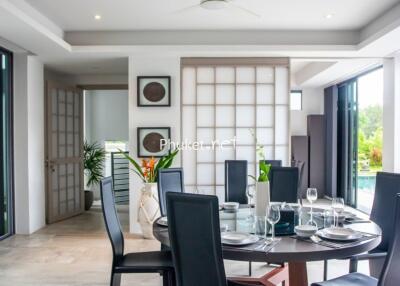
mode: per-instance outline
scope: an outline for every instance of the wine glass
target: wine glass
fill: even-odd
[[[310,217],[309,224],[315,225],[315,223],[313,219],[313,202],[317,200],[318,196],[318,193],[316,188],[308,188],[307,191],[307,199],[310,203],[311,207],[310,213]]]
[[[249,185],[246,190],[246,193],[249,199],[249,204],[251,205],[255,195],[255,185],[253,184],[254,185]]]
[[[339,217],[342,212],[343,212],[344,208],[344,199],[342,198],[340,198],[336,197],[338,198],[333,198],[332,203],[332,207],[334,214],[334,226],[339,227]],[[335,219],[336,217],[337,215],[337,219]],[[335,222],[336,220],[336,224]]]
[[[268,241],[273,242],[277,240],[275,237],[275,225],[280,219],[280,206],[276,204],[271,204],[267,206],[266,216],[267,214],[267,220],[271,225],[271,239]]]

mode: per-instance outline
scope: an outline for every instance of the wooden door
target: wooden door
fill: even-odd
[[[77,215],[84,211],[83,155],[83,91],[75,87],[68,87],[58,83],[47,82],[46,109],[46,205],[46,215],[47,223],[51,223]]]

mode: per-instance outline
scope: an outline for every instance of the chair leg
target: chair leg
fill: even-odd
[[[322,262],[324,263],[323,272],[323,281],[327,281],[328,269],[328,262],[329,261],[325,260]]]
[[[110,286],[120,286],[121,282],[121,273],[116,273],[113,271],[112,270],[111,277]]]
[[[174,271],[166,271],[162,273],[163,279],[163,286],[175,286],[175,280]]]
[[[252,276],[252,263],[253,262],[249,261],[249,272],[248,270],[249,276]]]
[[[349,266],[349,273],[357,272],[358,266],[358,260],[356,259],[350,259]]]

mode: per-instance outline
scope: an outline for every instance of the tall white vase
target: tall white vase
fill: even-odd
[[[269,182],[256,182],[255,201],[255,215],[258,216],[266,216],[266,209],[270,202],[270,186]]]
[[[160,215],[159,202],[158,198],[157,183],[145,183],[141,191],[141,196],[139,201],[138,212],[138,221],[141,227],[144,238],[149,239],[154,239],[153,232],[153,226],[152,228],[154,222]]]

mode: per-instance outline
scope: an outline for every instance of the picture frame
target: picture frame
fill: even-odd
[[[159,158],[166,155],[170,153],[170,149],[168,145],[161,149],[161,144],[160,140],[163,139],[171,140],[171,127],[137,127],[137,146],[138,158],[148,158],[152,157]]]
[[[167,107],[171,106],[171,76],[137,76],[137,107]]]

